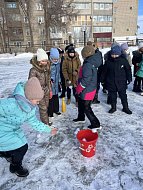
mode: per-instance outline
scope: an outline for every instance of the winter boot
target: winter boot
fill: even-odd
[[[78,119],[74,119],[72,120],[76,123],[85,123],[85,119],[76,118]]]
[[[116,104],[111,104],[111,110],[110,108],[109,113],[111,113],[111,114],[115,112],[116,110]]]
[[[21,164],[10,164],[10,168],[9,169],[11,173],[15,173],[18,177],[25,177],[29,175],[29,173],[27,169],[23,168]]]
[[[126,104],[123,104],[123,108],[122,111],[128,114],[132,114],[132,112],[133,111],[129,110],[127,102]]]
[[[69,105],[71,103],[71,99],[67,99],[67,100],[66,104]]]

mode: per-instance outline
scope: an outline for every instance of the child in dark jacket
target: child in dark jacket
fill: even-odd
[[[78,122],[85,121],[85,113],[91,124],[88,128],[93,130],[94,132],[94,129],[100,128],[100,123],[98,119],[95,115],[93,111],[92,112],[91,104],[93,100],[96,93],[97,85],[97,69],[102,63],[102,58],[100,53],[99,52],[95,53],[95,50],[93,46],[85,46],[82,50],[82,52],[81,53],[84,60],[84,61],[79,73],[78,85],[77,86],[76,91],[79,97],[78,98],[78,115],[77,119],[72,120],[75,122]]]
[[[42,132],[42,131],[50,133],[53,135],[56,134],[57,130],[56,128],[52,128],[37,119],[36,114],[36,106],[43,97],[44,93],[42,89],[39,81],[36,77],[32,77],[25,83],[18,83],[16,87],[12,96],[6,99],[1,99],[0,102],[0,137],[0,157],[4,157],[6,160],[10,162],[10,172],[15,174],[20,177],[25,177],[29,174],[28,170],[22,167],[22,162],[23,158],[27,151],[28,147],[27,141],[25,136],[21,128],[21,125],[25,122],[26,122],[32,126],[35,130]]]
[[[122,51],[120,46],[116,45],[117,46],[111,47],[111,56],[105,63],[103,67],[103,73],[102,71],[101,81],[102,83],[106,83],[106,85],[110,98],[111,104],[111,108],[109,111],[109,113],[113,113],[116,111],[117,97],[117,91],[118,93],[120,98],[123,106],[123,110],[122,111],[128,114],[132,114],[128,107],[127,96],[126,92],[127,86],[132,80],[132,77],[131,68],[128,61],[127,60],[123,55],[122,57]]]

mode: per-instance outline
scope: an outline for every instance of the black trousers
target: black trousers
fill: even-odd
[[[73,93],[74,98],[75,96],[76,102],[78,102],[78,95],[76,93],[76,88],[74,87],[72,87]],[[70,99],[71,97],[71,90],[68,86],[67,88],[67,98]]]
[[[114,104],[118,103],[117,102],[117,91],[121,100],[122,105],[128,104],[127,103],[127,98],[126,89],[123,89],[119,91],[118,90],[114,91],[108,90],[110,91],[108,91],[111,103],[111,105]]]
[[[59,112],[59,100],[58,93],[57,95],[53,95],[51,99],[49,101],[48,113],[49,117],[52,117],[53,115],[53,113],[55,113]]]
[[[78,116],[79,120],[83,120],[85,119],[85,115],[86,115],[90,122],[92,127],[94,128],[95,127],[100,127],[100,123],[98,119],[95,115],[93,111],[92,110],[91,105],[92,101],[90,100],[82,100],[79,96],[78,101]]]
[[[134,81],[134,85],[133,85],[135,90],[140,90],[141,88],[141,81],[142,83],[142,87],[143,85],[143,79],[140,77],[136,76]]]
[[[61,90],[61,94],[65,96],[66,90],[65,79],[63,78],[61,78],[61,85],[62,89]]]
[[[0,155],[3,157],[8,157],[6,158],[11,157],[12,159],[12,164],[19,165],[20,164],[21,166],[23,158],[26,153],[28,149],[28,144],[25,144],[25,145],[17,149],[9,151],[0,151]]]

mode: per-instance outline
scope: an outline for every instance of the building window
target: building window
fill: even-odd
[[[72,5],[76,8],[74,9],[91,9],[91,4],[89,3],[74,3],[74,5]]]
[[[93,32],[97,33],[104,32],[112,32],[112,27],[93,27],[94,32],[93,30]]]
[[[108,16],[94,16],[93,18],[93,22],[112,22],[112,16],[110,16],[106,15]]]
[[[44,16],[38,16],[38,23],[40,24],[44,23]]]
[[[26,29],[26,36],[30,36],[30,29]]]
[[[97,10],[112,10],[112,4],[110,3],[94,3],[94,9]]]
[[[21,29],[13,29],[12,33],[15,35],[22,35],[23,34],[23,30]]]
[[[26,17],[24,17],[24,23],[28,23],[28,18]]]
[[[10,2],[6,4],[6,7],[12,9],[10,8],[14,9],[17,8],[17,4],[15,2],[11,2],[10,4]]]
[[[45,35],[45,29],[43,28],[41,29],[39,29],[39,34],[43,36]]]
[[[22,43],[20,42],[14,42],[14,46],[19,47],[21,47]]]
[[[36,9],[40,11],[43,10],[43,5],[40,3],[36,3]]]
[[[21,21],[21,16],[18,14],[11,14],[10,16],[13,21]]]
[[[31,47],[31,42],[29,40],[27,43],[28,47]]]

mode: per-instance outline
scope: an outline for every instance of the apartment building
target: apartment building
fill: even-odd
[[[83,45],[83,41],[91,40],[96,42],[100,45],[109,46],[114,38],[122,36],[132,36],[136,35],[137,29],[138,4],[138,0],[78,0],[74,0],[72,5],[76,14],[71,20],[67,28],[63,28],[59,31],[56,27],[49,28],[49,39],[48,43],[53,45],[60,44],[65,44],[72,41],[73,43]],[[29,8],[24,0],[1,0],[0,5],[0,45],[2,50],[3,41],[6,41],[7,46],[14,47],[18,49],[23,48],[23,50],[27,50],[31,46],[32,36],[33,38],[33,46],[38,47],[42,47],[46,49],[46,35],[45,28],[44,11],[43,7],[42,0],[29,0]],[[27,11],[30,12],[30,20],[27,19]],[[5,12],[4,18],[2,17],[3,9]],[[62,21],[66,23],[66,19],[64,17]]]
[[[101,45],[103,42],[105,46],[106,45],[110,44],[113,38],[124,36],[132,36],[136,35],[137,29],[138,4],[138,0],[102,0],[104,1],[98,0],[75,0],[74,3],[75,9],[79,10],[78,11],[78,15],[74,18],[73,17],[72,26],[72,30],[73,38],[75,42],[82,42],[84,38],[84,34],[86,33],[86,40],[93,40],[99,44]]]

